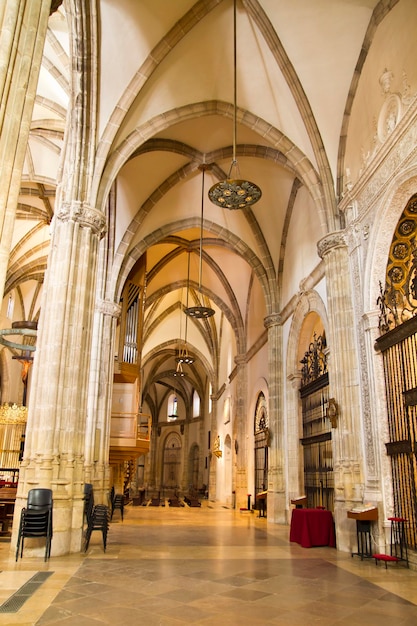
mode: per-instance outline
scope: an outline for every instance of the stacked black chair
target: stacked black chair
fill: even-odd
[[[88,524],[88,520],[92,512],[94,505],[93,488],[92,484],[84,484],[84,519],[83,523]]]
[[[107,541],[107,537],[109,526],[110,517],[109,512],[109,507],[105,505],[95,505],[94,500],[92,486],[90,485],[85,485],[84,494],[85,492],[85,499],[84,512],[87,523],[87,527],[85,535],[84,552],[86,552],[88,548],[92,533],[94,530],[98,530],[102,532],[104,553],[106,551]]]
[[[45,553],[45,561],[50,557],[52,537],[53,535],[53,503],[52,490],[40,488],[30,489],[28,495],[27,506],[22,509],[20,520],[16,553],[16,562],[19,556],[23,556],[24,538],[46,538]]]
[[[122,521],[123,521],[124,515],[124,495],[122,494],[114,494],[112,498],[112,502],[111,507],[112,507],[111,514],[111,519],[113,519],[113,515],[115,510],[120,510],[121,516]]]

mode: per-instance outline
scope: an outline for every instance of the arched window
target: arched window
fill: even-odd
[[[173,393],[169,396],[167,406],[167,421],[175,421],[178,417],[178,403],[177,396]]]
[[[7,309],[7,313],[6,314],[7,318],[11,320],[13,319],[14,307],[14,294],[10,293],[9,293]]]
[[[193,395],[193,397],[192,414],[194,418],[200,416],[200,405],[201,405],[200,401],[200,397],[196,390],[194,390]]]

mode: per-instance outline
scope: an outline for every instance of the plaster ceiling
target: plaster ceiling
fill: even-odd
[[[247,344],[264,333],[263,317],[286,306],[280,297],[286,246],[291,228],[309,229],[313,244],[303,252],[312,266],[320,261],[313,242],[341,225],[336,210],[344,154],[340,144],[343,126],[350,111],[352,92],[362,69],[364,42],[369,46],[376,26],[398,4],[372,0],[237,0],[237,155],[241,176],[255,182],[262,190],[262,199],[250,209],[229,212],[210,203],[205,192],[202,267],[202,293],[217,315],[205,322],[188,321],[190,346],[199,363],[191,375],[197,388],[209,373],[211,380],[218,380],[221,337],[230,336],[236,353],[245,353],[251,346]],[[98,0],[99,32],[99,87],[97,165],[94,173],[95,205],[103,209],[111,187],[117,190],[115,251],[122,254],[122,264],[113,266],[116,300],[123,286],[119,277],[147,252],[147,291],[143,353],[148,392],[165,378],[161,371],[172,369],[176,343],[184,330],[180,312],[185,301],[188,257],[190,253],[190,299],[198,298],[200,221],[202,202],[202,176],[199,166],[203,161],[212,165],[205,175],[205,190],[228,173],[232,156],[233,120],[233,0],[117,0]],[[45,267],[67,111],[70,105],[69,46],[64,5],[51,17],[26,160],[14,240],[13,260],[24,267],[17,282],[11,267],[8,279],[9,289],[24,281],[41,279]],[[29,262],[23,262],[26,247],[37,246]],[[253,296],[262,294],[254,315]],[[30,269],[36,258],[37,276]]]

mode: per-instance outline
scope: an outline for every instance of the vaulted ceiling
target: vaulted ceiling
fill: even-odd
[[[125,277],[145,252],[147,279],[143,354],[145,390],[150,402],[157,401],[156,385],[170,385],[166,374],[175,367],[174,355],[187,327],[187,344],[197,359],[190,378],[199,390],[208,376],[214,384],[221,384],[233,366],[233,356],[246,354],[262,337],[264,317],[285,307],[295,284],[320,262],[315,243],[328,232],[344,226],[335,207],[346,182],[346,170],[358,177],[360,169],[359,157],[350,158],[347,137],[354,100],[365,102],[366,93],[359,90],[360,79],[378,63],[384,68],[383,42],[385,18],[403,4],[413,13],[411,0],[291,0],[237,0],[237,58],[234,66],[233,25],[233,0],[97,0],[99,66],[96,158],[92,203],[103,209],[111,188],[114,193],[114,260],[110,282],[115,300],[119,298]],[[64,4],[51,16],[28,147],[6,291],[18,287],[26,318],[38,315],[39,289],[45,270],[63,147],[67,110],[70,105],[70,45]],[[260,186],[263,195],[257,204],[243,210],[225,210],[210,202],[206,193],[214,183],[227,177],[232,162],[234,100],[237,114],[236,153],[240,176]],[[185,321],[184,307],[201,301],[215,310],[213,318]],[[351,127],[366,152],[368,137],[364,129],[374,111],[368,110],[367,119]],[[366,105],[376,111],[380,104],[376,97]],[[204,195],[201,164],[210,164],[204,175]],[[409,28],[415,27],[415,12]]]

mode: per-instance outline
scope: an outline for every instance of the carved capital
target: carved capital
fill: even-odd
[[[272,313],[264,318],[264,325],[266,329],[268,329],[274,326],[278,326],[282,324],[282,318],[280,314],[278,313]]]
[[[117,319],[121,316],[121,306],[111,301],[101,300],[97,305],[98,311],[104,315],[107,315]]]
[[[317,244],[318,254],[322,259],[332,250],[336,248],[346,247],[345,232],[343,231],[337,231],[327,235],[320,240]]]
[[[246,354],[238,354],[240,355],[236,355],[234,359],[235,364],[238,366],[246,365],[248,361],[248,358]]]
[[[82,228],[89,228],[95,234],[101,238],[105,235],[107,227],[106,218],[102,212],[80,201],[75,201],[70,203],[65,202],[61,205],[56,214],[57,219],[63,222],[73,221],[79,223]]]

